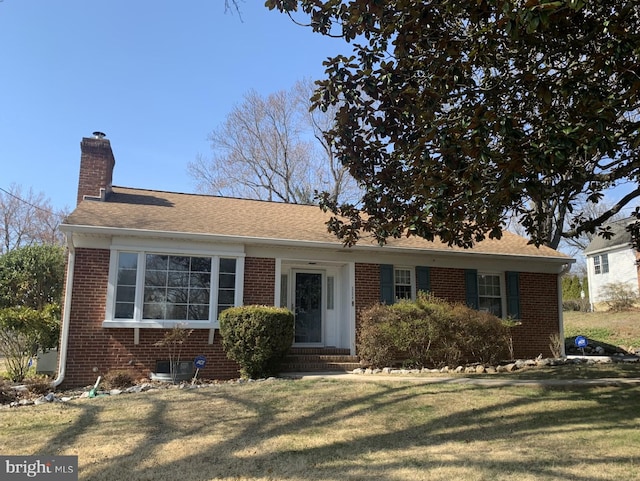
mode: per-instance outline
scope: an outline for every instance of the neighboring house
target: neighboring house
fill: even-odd
[[[595,236],[584,251],[586,257],[589,294],[592,309],[597,309],[606,299],[604,289],[608,284],[617,283],[625,284],[637,294],[639,293],[638,253],[631,245],[631,234],[626,228],[630,223],[635,222],[635,218],[625,218],[608,224],[614,235],[608,239],[601,236]]]
[[[286,306],[295,313],[295,348],[317,352],[341,352],[355,356],[359,314],[377,302],[391,303],[400,298],[414,298],[419,290],[522,321],[514,331],[514,346],[517,357],[550,355],[550,335],[562,333],[560,274],[573,260],[555,250],[528,245],[527,240],[506,231],[500,240],[486,240],[467,250],[414,237],[391,239],[384,247],[363,240],[352,248],[343,247],[324,225],[330,216],[317,207],[111,186],[115,162],[109,140],[99,136],[82,139],[78,205],[62,226],[69,252],[59,373],[55,385],[88,385],[111,370],[126,370],[145,377],[167,356],[166,348],[154,346],[168,329],[178,324],[195,330],[183,347],[183,360],[204,354],[208,361],[200,375],[205,378],[230,378],[238,376],[237,365],[227,359],[220,344],[218,313],[230,306],[258,304]]]

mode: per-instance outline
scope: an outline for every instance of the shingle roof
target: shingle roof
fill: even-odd
[[[115,186],[105,202],[88,200],[82,201],[63,224],[70,230],[75,226],[92,227],[237,237],[252,239],[272,240],[276,243],[284,241],[340,245],[340,241],[328,232],[325,223],[331,215],[322,211],[317,206],[301,205],[203,195],[146,190]],[[448,252],[463,251],[474,253],[541,257],[569,260],[567,255],[546,247],[535,248],[526,239],[505,231],[501,240],[489,239],[479,243],[472,249],[450,247],[440,242],[431,242],[415,236],[388,240],[388,247]]]
[[[631,233],[626,228],[631,222],[635,221],[635,218],[625,218],[605,224],[605,227],[609,226],[611,228],[610,232],[614,234],[611,238],[607,239],[604,237],[599,235],[595,236],[589,244],[584,250],[584,254],[615,248],[623,247],[631,245]]]

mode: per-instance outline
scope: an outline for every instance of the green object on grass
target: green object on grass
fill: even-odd
[[[94,386],[89,392],[89,398],[93,398],[97,396],[96,395],[97,389],[101,380],[101,376],[99,376]]]

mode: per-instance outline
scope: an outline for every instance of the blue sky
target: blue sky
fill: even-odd
[[[194,181],[187,175],[187,163],[210,150],[206,137],[251,88],[265,95],[291,86],[302,77],[322,78],[322,61],[329,56],[348,51],[345,42],[321,36],[294,24],[287,16],[263,7],[263,0],[247,0],[242,3],[242,22],[236,14],[224,13],[224,0],[106,0],[5,0],[0,3],[0,64],[0,188],[7,189],[12,183],[44,193],[56,208],[75,207],[81,140],[97,130],[107,133],[116,158],[114,185],[186,192],[194,192]]]

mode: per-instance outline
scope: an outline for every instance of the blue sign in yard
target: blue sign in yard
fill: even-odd
[[[583,336],[577,336],[575,339],[575,345],[579,348],[583,348],[587,347],[588,343],[587,339]]]
[[[194,365],[196,369],[202,369],[205,367],[206,363],[206,357],[202,355],[198,355],[194,360]]]

